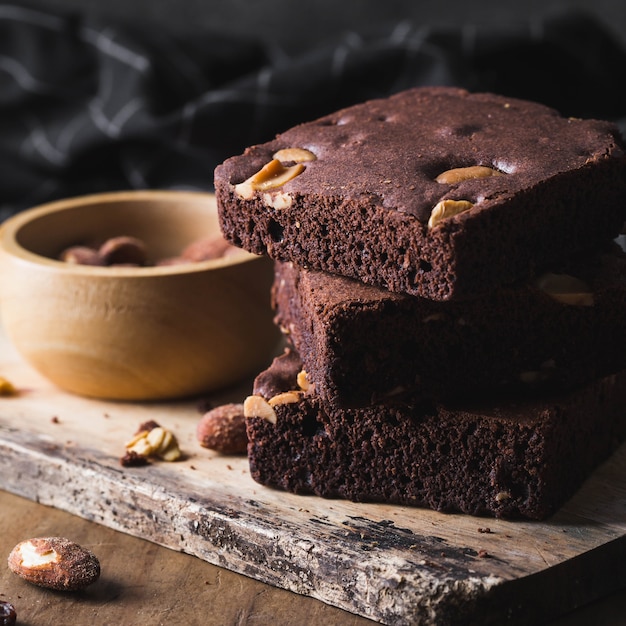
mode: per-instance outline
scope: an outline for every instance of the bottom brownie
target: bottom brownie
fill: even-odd
[[[626,436],[626,371],[606,377],[571,393],[529,401],[510,401],[487,407],[428,406],[399,397],[393,402],[355,409],[333,409],[321,404],[313,389],[303,390],[300,357],[290,348],[255,380],[254,393],[245,403],[250,469],[255,482],[288,491],[325,497],[426,507],[440,511],[513,518],[545,519],[570,498],[594,468],[608,456]]]

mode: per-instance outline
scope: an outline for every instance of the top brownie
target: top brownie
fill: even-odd
[[[592,248],[617,236],[626,216],[626,158],[617,127],[609,122],[567,118],[540,104],[484,93],[471,93],[454,87],[413,88],[385,99],[371,100],[288,130],[267,143],[251,147],[215,168],[215,187],[222,230],[228,241],[250,252],[349,277],[390,290],[441,300],[472,296],[527,277],[577,251]]]

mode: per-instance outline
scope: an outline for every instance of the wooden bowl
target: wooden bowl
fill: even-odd
[[[86,196],[60,201],[27,210],[8,219],[0,229],[0,305],[2,321],[8,337],[26,361],[60,388],[80,395],[117,400],[150,400],[186,397],[214,391],[258,373],[270,361],[279,339],[270,305],[271,261],[240,250],[219,259],[179,265],[151,267],[98,267],[70,264],[56,259],[63,249],[85,241],[127,235],[142,238],[152,258],[176,257],[187,244],[204,236],[220,235],[214,194],[171,191],[133,191]]]

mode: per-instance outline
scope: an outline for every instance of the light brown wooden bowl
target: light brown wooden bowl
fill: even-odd
[[[256,373],[268,364],[278,342],[278,329],[273,325],[270,304],[272,269],[269,259],[240,251],[221,259],[181,265],[154,267],[97,267],[69,264],[55,259],[66,247],[96,238],[129,235],[141,238],[154,258],[177,256],[188,243],[207,235],[220,233],[213,194],[175,191],[132,191],[87,196],[55,202],[19,213],[6,221],[0,229],[0,309],[5,332],[24,359],[58,387],[79,395],[118,400],[154,400],[198,395],[222,388]]]

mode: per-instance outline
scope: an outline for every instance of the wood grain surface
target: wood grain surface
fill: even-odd
[[[0,563],[0,600],[9,601],[14,605],[18,614],[18,626],[150,626],[169,625],[184,626],[273,625],[306,624],[310,626],[365,626],[375,623],[313,599],[270,586],[187,555],[84,520],[76,516],[0,491],[0,557],[4,563],[12,547],[24,538],[45,535],[67,535],[96,553],[101,563],[102,573],[99,581],[82,593],[62,593],[39,588],[22,581]]]
[[[410,508],[360,504],[280,493],[259,486],[250,479],[245,458],[219,456],[201,448],[195,440],[195,426],[200,416],[195,402],[140,404],[99,402],[62,393],[34,373],[5,342],[0,344],[0,373],[20,389],[18,396],[0,399],[0,483],[5,490],[106,527],[162,546],[197,557],[189,562],[205,562],[340,608],[355,614],[388,624],[469,624],[538,623],[626,587],[626,445],[604,464],[562,510],[545,523],[516,522],[443,514]],[[176,463],[156,462],[141,468],[122,468],[119,463],[125,442],[146,419],[154,419],[177,434],[186,458]],[[214,403],[241,398],[245,391],[239,388],[212,398]],[[141,575],[150,577],[157,572],[143,557]],[[174,588],[182,575],[162,574]]]
[[[375,622],[351,614],[316,600],[280,589],[218,567],[204,561],[110,529],[67,513],[0,491],[0,558],[4,560],[15,543],[25,538],[42,534],[65,534],[91,548],[99,557],[103,571],[101,578],[94,586],[79,594],[65,594],[46,590],[27,584],[9,571],[7,567],[0,566],[0,600],[13,602],[18,612],[18,623],[22,626],[49,626],[69,623],[75,626],[164,626],[172,624],[191,626],[291,626],[297,624],[312,626],[366,626]],[[549,626],[620,626],[626,613],[626,592],[621,591],[551,621]]]

